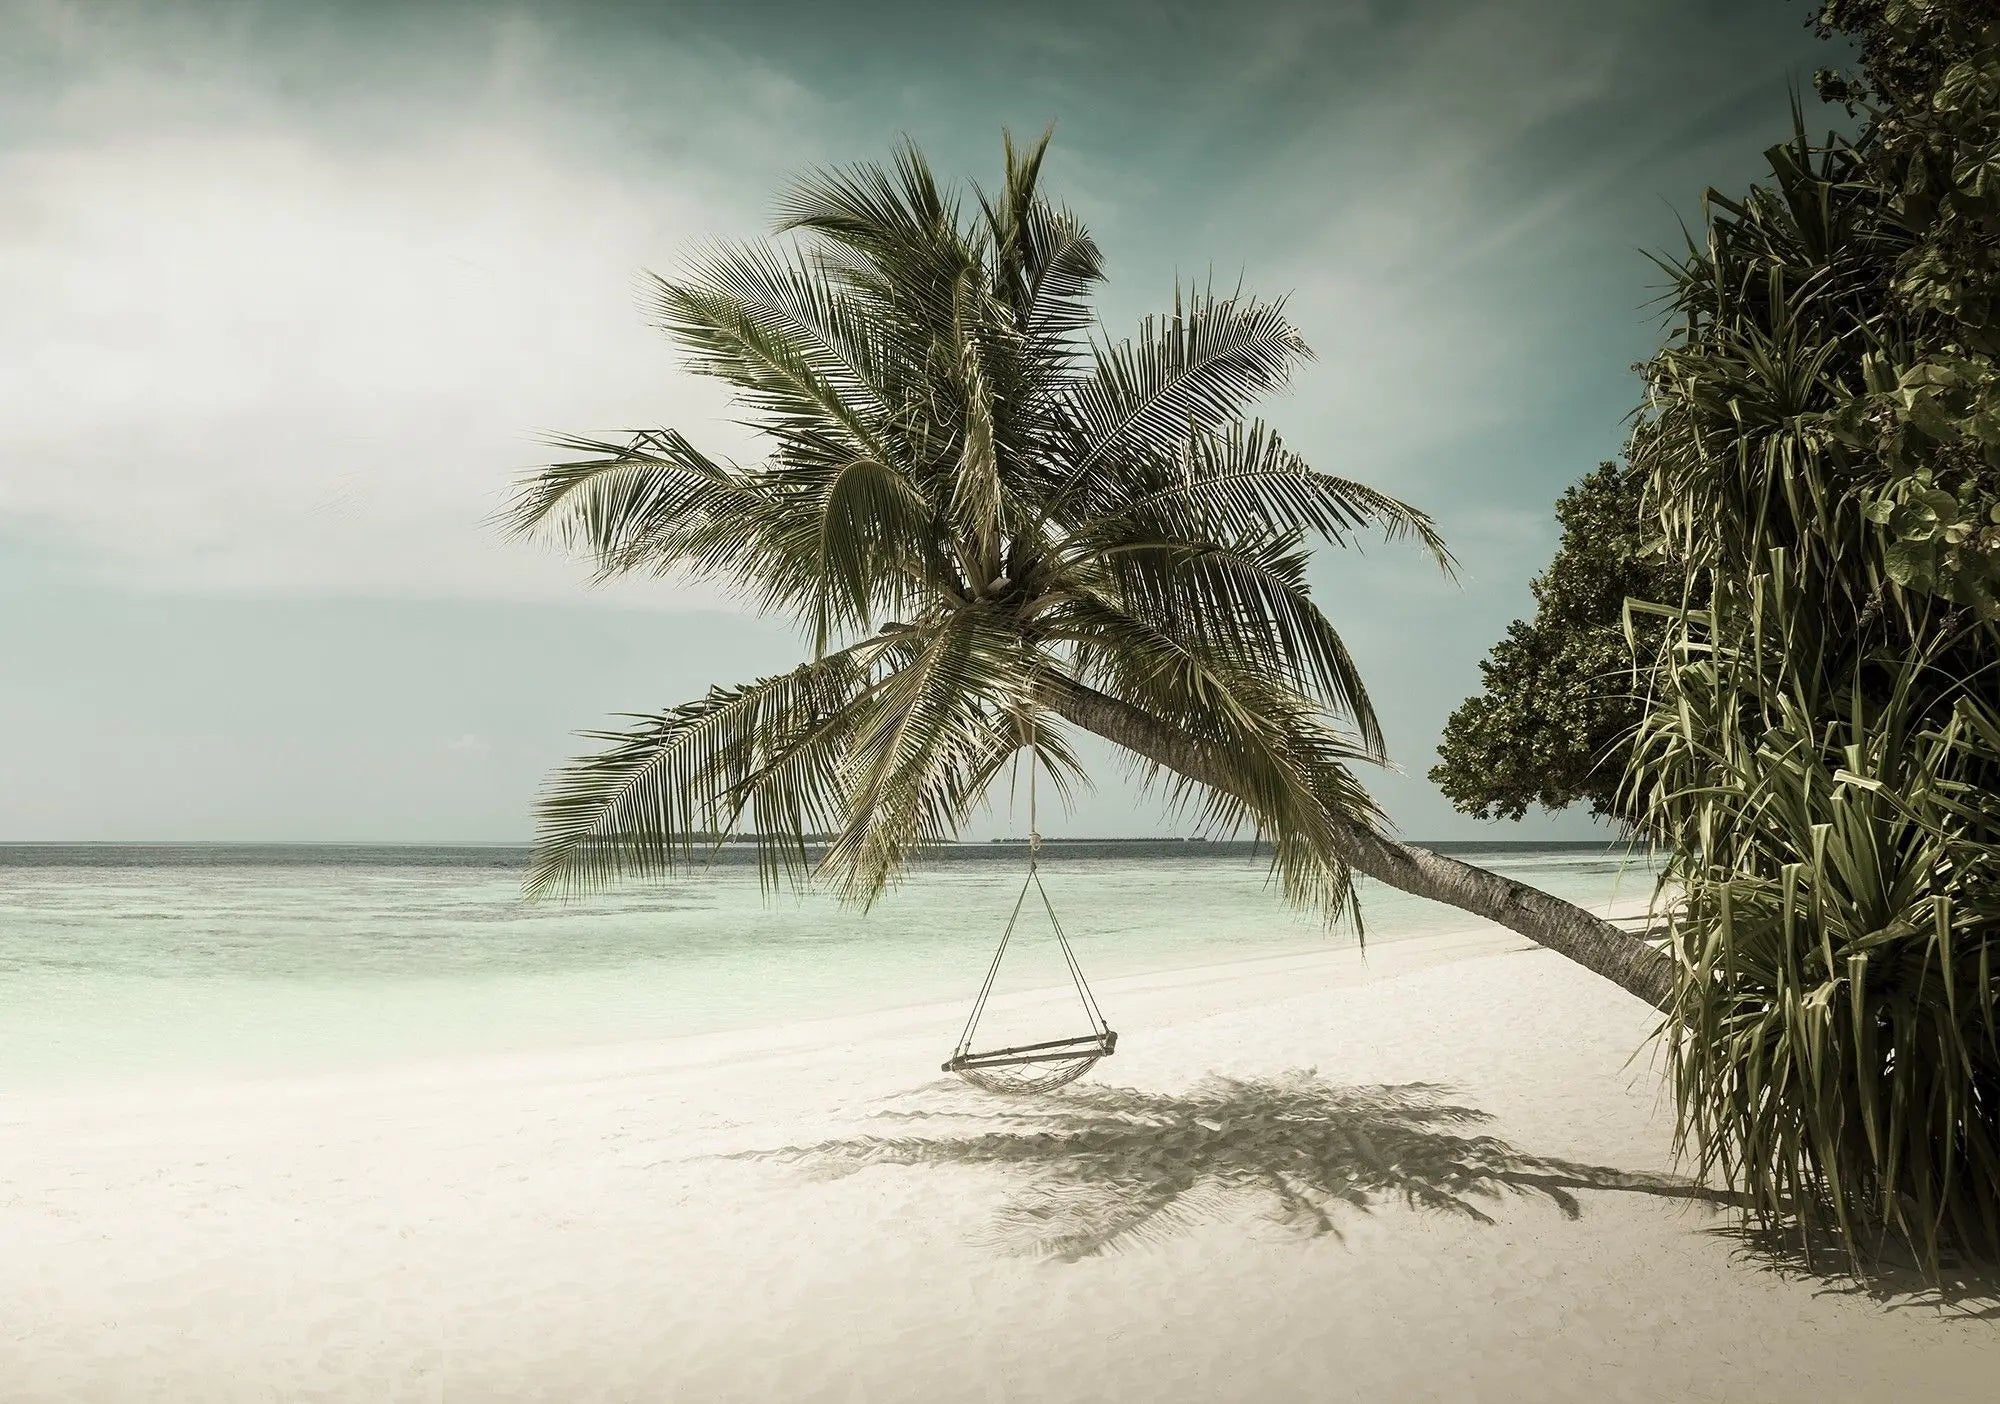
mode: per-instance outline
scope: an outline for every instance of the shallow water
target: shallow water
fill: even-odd
[[[935,1001],[970,1000],[1022,884],[1023,853],[1003,846],[965,848],[920,870],[865,914],[819,893],[766,895],[752,867],[733,861],[669,883],[623,889],[569,905],[521,901],[522,850],[507,848],[0,845],[0,1086],[27,1087],[215,1071],[272,1072],[331,1069],[410,1057],[519,1050],[720,1031]],[[1165,843],[1057,845],[1044,856],[1044,879],[1083,965],[1093,978],[1198,965],[1353,941],[1283,906],[1250,846]],[[1591,905],[1650,892],[1649,871],[1626,851],[1564,845],[1456,846],[1458,855]],[[1471,924],[1462,914],[1371,884],[1363,898],[1370,942]],[[1024,924],[998,984],[1001,991],[1058,984],[1064,977],[1045,929]]]

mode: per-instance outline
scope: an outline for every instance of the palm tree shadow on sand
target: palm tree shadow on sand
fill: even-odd
[[[1449,1089],[1430,1084],[1342,1087],[1306,1070],[1271,1079],[1208,1078],[1182,1093],[1162,1094],[1121,1087],[1077,1086],[1056,1097],[1017,1101],[953,1099],[938,1106],[876,1113],[896,1122],[959,1122],[972,1134],[865,1135],[734,1156],[806,1164],[822,1174],[844,1175],[875,1165],[968,1165],[1009,1169],[1025,1181],[999,1210],[996,1237],[1012,1250],[1073,1261],[1152,1241],[1250,1207],[1295,1233],[1340,1236],[1336,1213],[1370,1211],[1385,1201],[1491,1224],[1490,1208],[1510,1198],[1543,1200],[1571,1219],[1581,1217],[1580,1191],[1622,1191],[1725,1204],[1732,1198],[1681,1179],[1530,1155],[1479,1129],[1491,1116],[1450,1100]]]

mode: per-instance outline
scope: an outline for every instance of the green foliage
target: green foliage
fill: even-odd
[[[1536,619],[1515,625],[1484,666],[1486,690],[1455,713],[1435,777],[1464,809],[1517,817],[1532,803],[1584,801],[1628,821],[1668,854],[1680,972],[1666,1033],[1685,1149],[1744,1193],[1760,1220],[1839,1237],[1856,1263],[1897,1242],[1936,1268],[1946,1252],[2000,1253],[2000,647],[2000,32],[1991,5],[1960,0],[1833,0],[1820,27],[1858,43],[1861,72],[1820,77],[1821,92],[1865,119],[1856,140],[1795,138],[1767,153],[1771,180],[1736,199],[1708,191],[1701,239],[1661,265],[1671,277],[1672,334],[1644,369],[1648,398],[1622,472],[1602,468],[1563,499],[1564,547],[1537,585]],[[1599,686],[1623,664],[1629,687]]]
[[[642,717],[554,776],[541,801],[531,892],[676,871],[722,834],[748,833],[769,881],[817,870],[855,900],[872,900],[922,846],[951,837],[1022,752],[1061,797],[1082,779],[1055,704],[1093,691],[1162,725],[1229,778],[1227,790],[1146,771],[1215,832],[1250,827],[1269,837],[1285,893],[1334,917],[1353,911],[1341,839],[1376,815],[1350,764],[1382,757],[1380,728],[1351,656],[1307,588],[1307,544],[1377,528],[1450,560],[1426,515],[1357,483],[1316,472],[1247,412],[1310,353],[1279,304],[1188,290],[1126,341],[1097,337],[1088,298],[1102,275],[1099,252],[1082,224],[1039,192],[1045,140],[1023,150],[1008,141],[1000,190],[967,198],[939,182],[914,146],[890,162],[810,174],[782,199],[780,241],[710,251],[683,278],[654,280],[653,310],[696,372],[728,383],[763,439],[757,462],[711,459],[673,430],[562,442],[577,455],[522,482],[508,517],[515,531],[547,535],[590,559],[600,577],[645,574],[712,581],[804,626],[813,656],[797,669]]]
[[[1586,800],[1596,815],[1618,814],[1629,743],[1645,707],[1622,614],[1627,597],[1654,600],[1679,597],[1679,571],[1659,547],[1658,533],[1643,513],[1641,476],[1608,462],[1566,491],[1557,505],[1561,542],[1548,568],[1530,584],[1537,605],[1532,620],[1516,621],[1481,664],[1482,691],[1459,706],[1448,721],[1430,777],[1458,809],[1481,818],[1521,819],[1532,804],[1552,811]]]
[[[2000,932],[1999,721],[1990,673],[1969,678],[1918,653],[1858,658],[1849,677],[1792,668],[1793,653],[1823,643],[1775,564],[1741,592],[1727,581],[1712,609],[1687,615],[1667,684],[1672,710],[1649,725],[1633,773],[1653,788],[1653,835],[1670,843],[1682,904],[1674,923],[1684,966],[1666,1028],[1683,1144],[1701,1165],[1743,1192],[1759,1220],[1796,1225],[1808,1247],[1829,1227],[1861,1262],[1898,1240],[1935,1267],[1944,1248],[1992,1253],[2000,1244],[2000,1121],[1993,1104],[2000,1087]]]
[[[1990,618],[2000,618],[2000,373],[1990,359],[1943,354],[1898,367],[1884,357],[1870,357],[1863,367],[1868,386],[1829,420],[1834,439],[1843,449],[1872,455],[1890,470],[1867,505],[1866,519],[1884,531],[1884,568],[1894,585],[1910,591],[1937,594]]]
[[[1993,267],[1990,252],[1977,249],[1980,225],[1992,219],[1996,90],[1992,70],[1993,49],[2000,40],[2000,14],[1988,0],[1826,0],[1817,22],[1821,34],[1842,36],[1857,43],[1861,59],[1859,72],[1817,74],[1820,95],[1870,119],[1862,142],[1892,209],[1905,218],[1920,252],[1913,261],[1952,283]],[[1960,320],[1987,326],[1984,318],[1964,318]]]
[[[1676,327],[1646,371],[1649,415],[1631,450],[1664,541],[1686,565],[1680,593],[1645,612],[1663,626],[1649,665],[1658,698],[1635,738],[1627,795],[1645,833],[1669,851],[1681,972],[1667,1035],[1685,1146],[1748,1195],[1758,1217],[1836,1233],[1857,1262],[1900,1242],[1935,1270],[1947,1252],[2000,1253],[2000,746],[1995,550],[1993,216],[1987,167],[2000,132],[2000,52],[1969,6],[1887,0],[1826,8],[1827,23],[1856,33],[1866,64],[1859,80],[1822,85],[1870,114],[1857,141],[1795,139],[1768,152],[1772,181],[1737,201],[1709,192],[1704,242],[1669,264]]]
[[[1827,100],[1871,109],[1891,123],[1921,112],[1941,86],[1940,77],[1954,65],[1976,56],[1990,41],[1987,33],[1997,17],[1989,0],[1821,0],[1814,25],[1822,37],[1839,37],[1855,44],[1860,62],[1855,72],[1821,70],[1816,85]]]
[[[1857,175],[1877,194],[1881,220],[1901,242],[1889,282],[1890,295],[1907,322],[1908,343],[1886,347],[1864,362],[1865,392],[1854,397],[1831,426],[1845,448],[1875,457],[1889,471],[1869,514],[1888,542],[1886,566],[1898,587],[1936,593],[1992,617],[2000,614],[2000,371],[1993,358],[2000,353],[2000,13],[1970,0],[1837,0],[1824,8],[1821,27],[1859,38],[1865,67],[1859,79],[1822,75],[1821,90],[1872,118],[1856,154]]]

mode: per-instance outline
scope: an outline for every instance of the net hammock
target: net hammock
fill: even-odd
[[[1052,1091],[1081,1077],[1102,1058],[1114,1054],[1118,1035],[1106,1024],[1039,875],[1040,835],[1030,830],[1028,871],[954,1052],[941,1068],[988,1092],[1020,1094]],[[1066,1038],[975,1051],[973,1043],[1007,948],[1019,925],[1031,889],[1038,895],[1089,1023],[1090,1032]]]

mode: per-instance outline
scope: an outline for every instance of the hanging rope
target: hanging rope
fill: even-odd
[[[1105,1021],[1039,874],[1039,857],[1042,841],[1038,826],[1036,783],[1040,761],[1034,724],[1023,719],[1024,745],[1030,755],[1028,870],[952,1057],[943,1067],[990,1091],[1017,1092],[1051,1090],[1075,1079],[1115,1049],[1117,1037]],[[1092,1030],[1090,1034],[974,1053],[971,1044],[1031,888],[1038,894]]]

